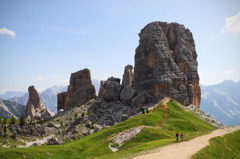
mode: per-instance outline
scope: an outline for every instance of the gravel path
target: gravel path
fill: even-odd
[[[157,148],[157,152],[150,154],[145,155],[134,158],[135,159],[160,159],[158,158],[165,159],[189,159],[193,155],[208,145],[209,145],[209,139],[210,139],[217,136],[222,136],[228,133],[235,132],[233,131],[240,130],[240,126],[236,126],[234,127],[229,127],[222,129],[220,129],[216,130],[209,134],[198,137],[195,138],[189,141],[177,143],[175,144],[165,146],[158,149]]]

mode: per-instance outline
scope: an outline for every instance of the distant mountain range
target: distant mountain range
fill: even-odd
[[[4,100],[0,98],[0,117],[4,118],[8,118],[14,115],[15,116],[18,118],[20,118],[25,108],[26,107],[22,105],[15,102],[14,101]]]
[[[53,86],[39,93],[40,98],[46,107],[52,112],[57,113],[57,94],[61,92],[67,91],[68,86]],[[20,104],[21,105],[26,106],[29,97],[28,93],[24,92],[14,91],[9,91],[4,94],[1,94],[0,97],[7,101],[8,100],[9,102],[13,102],[13,101]],[[100,87],[100,81],[95,79],[93,79],[92,82],[95,87],[96,91],[96,93],[97,95]]]
[[[201,102],[200,109],[211,116],[224,124],[228,126],[233,125],[240,125],[240,80],[239,82],[229,81],[231,80],[227,80],[215,85],[207,86],[205,86],[201,85],[201,89],[202,93],[201,97]]]
[[[26,92],[16,91],[8,91],[3,94],[0,94],[0,98],[5,99],[3,100],[7,100],[14,97],[19,97],[23,96]]]

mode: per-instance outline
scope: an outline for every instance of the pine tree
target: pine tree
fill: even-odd
[[[23,114],[20,119],[20,124],[21,126],[25,125],[25,121],[24,116]]]
[[[3,124],[6,125],[7,123],[7,119],[5,117],[3,120]]]
[[[11,119],[10,124],[15,124],[16,122],[16,117],[15,119],[14,114]]]

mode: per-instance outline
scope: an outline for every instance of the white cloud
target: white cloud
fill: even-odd
[[[41,77],[39,78],[38,78],[35,80],[41,81],[45,79]]]
[[[59,74],[55,74],[54,77],[55,78],[57,78],[61,76]]]
[[[69,79],[64,79],[66,80],[58,81],[58,83],[64,84],[68,84],[69,83]]]
[[[240,37],[240,12],[238,13],[236,13],[238,14],[232,17],[225,18],[225,23],[224,30],[221,31],[222,34],[226,32],[237,36],[238,37]]]
[[[228,70],[221,73],[225,75],[234,74],[235,73],[234,70]]]
[[[12,39],[15,39],[16,34],[15,33],[13,30],[10,30],[4,27],[2,28],[0,28],[0,34],[4,34],[8,35],[12,37]]]
[[[200,76],[201,75],[204,73],[200,71],[198,72]]]

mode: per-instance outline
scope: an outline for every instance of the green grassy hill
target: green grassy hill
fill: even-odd
[[[222,137],[219,136],[214,138],[210,139],[210,145],[200,151],[193,156],[192,155],[192,159],[200,159],[204,158],[211,159],[239,159],[240,157],[240,130],[239,130],[232,133],[225,135]]]
[[[171,100],[167,103],[167,107],[160,103],[160,104],[148,113],[134,117],[90,135],[74,141],[60,145],[49,146],[45,145],[38,147],[34,146],[27,148],[0,148],[0,159],[11,158],[32,158],[34,159],[55,158],[59,159],[64,158],[100,158],[104,159],[108,158],[131,157],[139,152],[143,152],[165,145],[170,144],[175,142],[175,134],[177,130],[179,133],[183,132],[186,140],[205,134],[211,131],[217,129],[208,123],[200,118],[194,113],[190,111],[186,111],[184,107],[180,106],[176,101]],[[117,152],[112,152],[108,146],[112,138],[118,134],[126,130],[140,126],[144,126],[141,132],[134,137],[129,141],[124,144]]]

